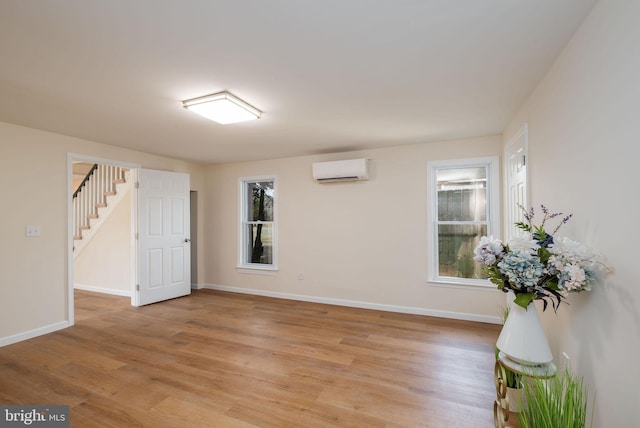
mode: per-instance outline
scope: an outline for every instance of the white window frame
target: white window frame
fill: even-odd
[[[427,211],[428,233],[428,282],[443,286],[465,286],[484,287],[492,289],[496,287],[487,279],[462,278],[442,276],[438,274],[439,263],[437,210],[438,206],[437,173],[439,169],[451,169],[475,167],[487,167],[487,234],[499,238],[501,229],[500,224],[500,165],[498,156],[485,157],[458,159],[431,161],[427,163],[428,173],[428,195],[429,207]]]
[[[238,183],[239,217],[238,226],[238,263],[237,268],[240,273],[270,273],[278,270],[278,266],[277,262],[278,256],[277,246],[278,200],[278,192],[277,177],[273,175],[243,177],[239,178]],[[272,225],[272,264],[246,263],[245,253],[247,246],[246,240],[248,239],[245,225],[252,222],[247,222],[247,218],[248,206],[247,208],[246,190],[248,183],[272,181],[274,190],[273,211],[273,221],[262,222],[260,223]]]

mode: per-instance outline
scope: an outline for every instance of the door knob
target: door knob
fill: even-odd
[[[185,238],[184,242],[187,243],[191,241],[189,238]]]

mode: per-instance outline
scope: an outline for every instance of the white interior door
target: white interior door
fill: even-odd
[[[505,238],[508,241],[513,235],[516,230],[515,223],[524,220],[522,211],[518,205],[522,205],[525,209],[529,209],[528,198],[527,171],[528,143],[528,127],[525,123],[516,134],[510,139],[505,148],[505,159],[506,193],[505,209],[506,213]]]
[[[152,170],[140,169],[138,179],[138,281],[133,305],[139,306],[188,295],[191,291],[190,266],[190,187],[188,174]]]

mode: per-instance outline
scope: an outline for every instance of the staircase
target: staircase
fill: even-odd
[[[73,224],[74,256],[78,254],[90,239],[92,231],[98,228],[100,223],[108,214],[109,208],[117,204],[119,193],[123,193],[120,185],[127,184],[129,169],[112,165],[94,164],[86,174],[74,193],[72,202],[73,218]]]

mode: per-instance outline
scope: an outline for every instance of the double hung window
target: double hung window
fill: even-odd
[[[473,260],[474,250],[483,235],[493,235],[497,237],[499,232],[498,177],[498,157],[430,162],[429,166],[431,203],[430,218],[430,261],[429,266],[430,280],[437,282],[477,285],[489,285],[481,271],[481,265]]]
[[[240,227],[240,257],[239,268],[276,270],[276,180],[272,177],[240,179],[240,210],[241,214]]]

